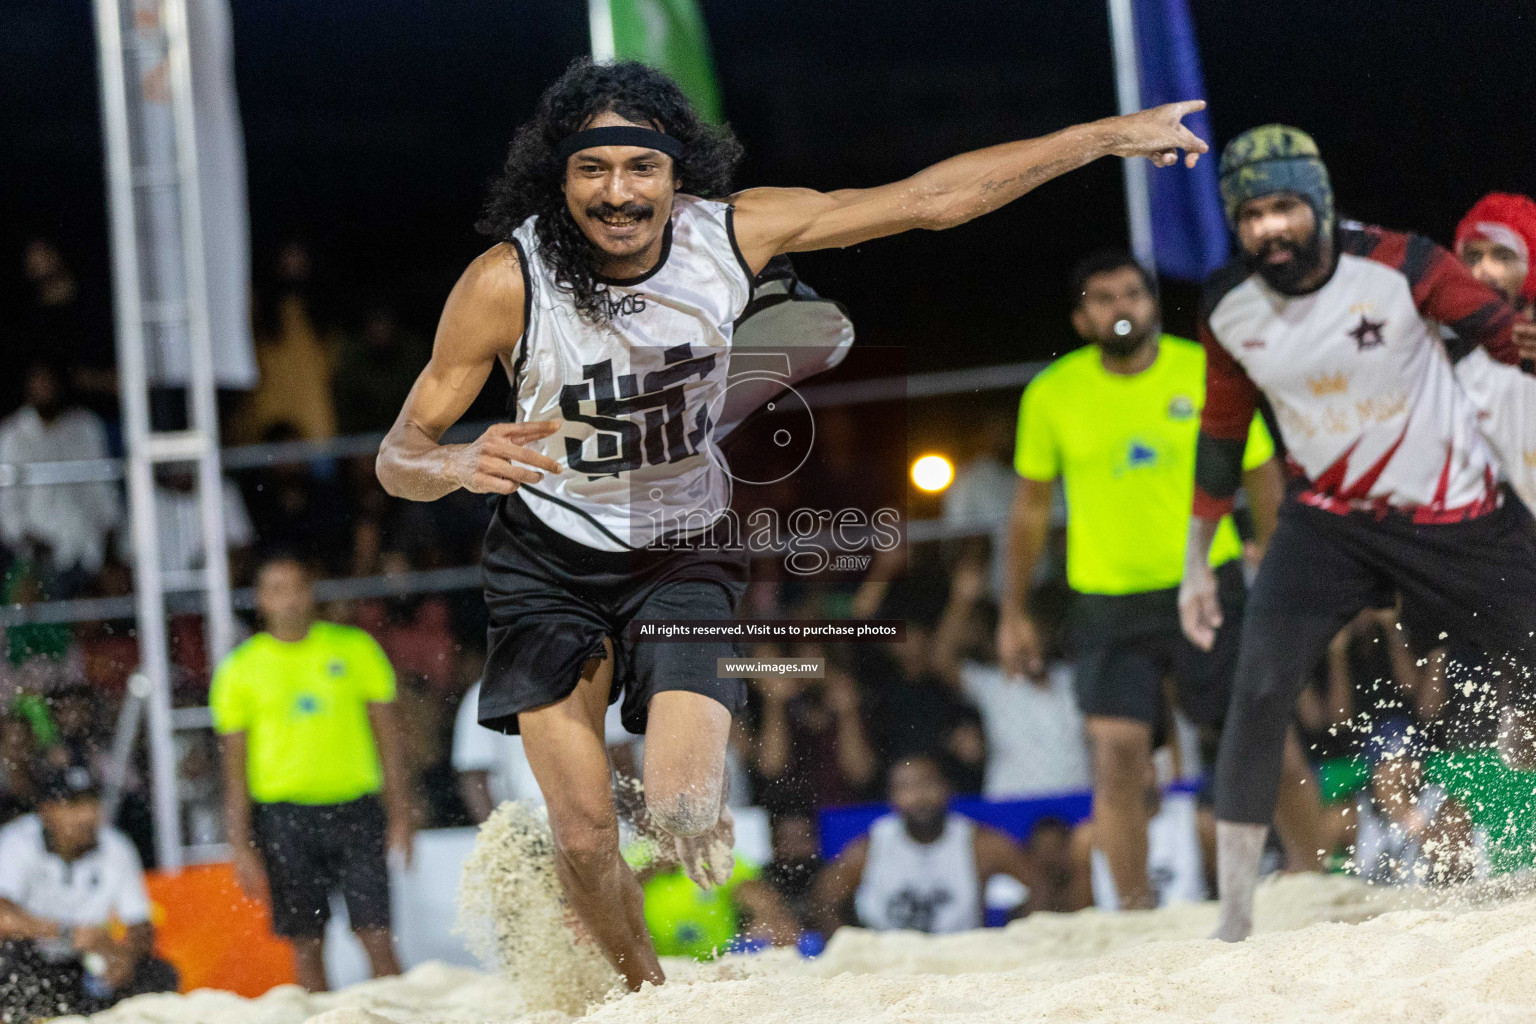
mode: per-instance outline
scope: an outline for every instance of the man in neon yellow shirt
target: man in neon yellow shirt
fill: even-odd
[[[393,702],[396,678],[379,644],[360,629],[316,620],[313,589],[306,567],[291,557],[277,557],[261,566],[256,581],[256,607],[267,627],[231,652],[216,669],[209,702],[223,752],[226,818],[239,882],[252,898],[270,902],[275,932],[292,942],[297,980],[312,992],[327,989],[322,945],[332,890],[339,888],[346,900],[349,922],[367,952],[374,977],[400,973],[392,942],[386,846],[410,860],[412,832]]]
[[[1147,812],[1144,797],[1154,736],[1167,723],[1163,682],[1173,677],[1178,705],[1208,735],[1219,729],[1226,711],[1245,597],[1241,540],[1230,517],[1222,523],[1213,551],[1226,619],[1215,649],[1207,655],[1185,640],[1178,621],[1177,590],[1182,576],[1196,442],[1204,394],[1205,354],[1195,343],[1161,333],[1153,280],[1128,253],[1106,252],[1085,259],[1073,273],[1073,327],[1089,344],[1058,359],[1030,383],[1022,398],[1014,465],[1021,478],[1011,518],[1009,568],[998,634],[1000,662],[1011,674],[1042,678],[1042,642],[1026,607],[1028,587],[1048,535],[1053,481],[1062,478],[1068,507],[1067,576],[1075,593],[1076,692],[1087,723],[1094,773],[1094,816],[1123,908],[1156,906],[1147,875]],[[1261,544],[1272,527],[1283,484],[1269,433],[1256,416],[1244,457],[1245,479]]]

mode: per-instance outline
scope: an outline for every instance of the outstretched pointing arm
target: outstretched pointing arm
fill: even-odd
[[[1192,100],[1067,128],[1043,137],[1001,144],[949,158],[901,181],[879,187],[823,193],[808,189],[766,188],[748,190],[733,197],[738,245],[754,273],[776,254],[847,246],[917,228],[942,231],[997,209],[1047,181],[1104,156],[1147,157],[1159,166],[1172,166],[1183,149],[1190,167],[1209,146],[1181,123],[1184,116],[1204,108],[1204,100]]]

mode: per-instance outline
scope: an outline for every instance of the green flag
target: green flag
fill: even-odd
[[[718,124],[721,119],[720,98],[705,23],[696,0],[591,0],[593,56],[598,59],[636,60],[663,71],[676,81],[704,120]]]

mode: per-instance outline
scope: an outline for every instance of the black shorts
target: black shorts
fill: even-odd
[[[1215,569],[1224,621],[1211,652],[1202,651],[1185,638],[1179,621],[1177,588],[1125,595],[1077,594],[1073,611],[1078,702],[1083,714],[1134,719],[1148,724],[1160,733],[1165,723],[1164,680],[1171,677],[1178,706],[1195,726],[1218,730],[1225,717],[1239,645],[1246,594],[1240,559],[1234,559]]]
[[[627,626],[634,619],[733,619],[748,578],[748,552],[715,548],[645,549],[629,552],[604,552],[573,541],[542,523],[516,493],[501,499],[487,531],[483,561],[483,580],[489,619],[488,650],[478,712],[481,725],[510,734],[518,732],[517,713],[560,701],[576,689],[583,663],[603,655],[603,638],[612,638],[615,659],[610,702],[622,698],[621,721],[630,732],[644,733],[650,697],[667,690],[695,692],[719,701],[735,716],[746,702],[745,680],[717,678],[717,658],[741,656],[733,640],[698,642],[630,642]]]
[[[370,796],[337,805],[254,804],[252,822],[270,886],[274,932],[286,938],[322,938],[330,915],[330,894],[339,888],[344,898],[351,929],[389,929],[391,922],[390,886],[386,858],[386,824],[382,806],[378,798]]]

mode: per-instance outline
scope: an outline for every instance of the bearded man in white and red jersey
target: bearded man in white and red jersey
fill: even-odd
[[[1215,782],[1221,920],[1215,937],[1237,942],[1251,932],[1253,893],[1268,825],[1275,809],[1284,737],[1304,678],[1337,631],[1364,607],[1392,605],[1398,594],[1455,637],[1528,666],[1536,662],[1536,541],[1525,506],[1505,495],[1501,466],[1478,429],[1476,409],[1456,381],[1439,326],[1455,332],[1453,347],[1481,345],[1498,362],[1517,364],[1529,334],[1503,296],[1476,280],[1450,253],[1421,237],[1350,223],[1335,225],[1331,187],[1314,140],[1295,128],[1269,124],[1232,140],[1221,158],[1221,184],[1226,215],[1242,247],[1243,260],[1208,281],[1198,329],[1207,353],[1207,394],[1197,451],[1194,510],[1180,600],[1181,623],[1193,642],[1209,648],[1222,616],[1206,558],[1218,521],[1229,511],[1241,474],[1241,450],[1255,409],[1263,401],[1285,458],[1291,486],[1250,596]]]

